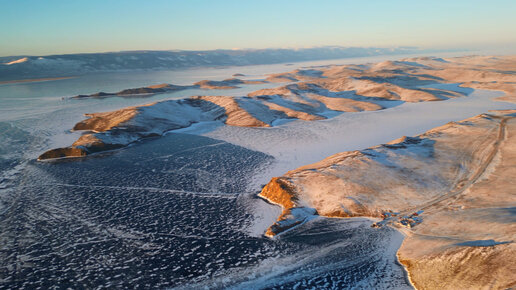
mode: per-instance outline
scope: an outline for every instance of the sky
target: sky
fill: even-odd
[[[424,48],[485,48],[516,49],[516,0],[435,0],[431,1],[415,0],[352,0],[255,0],[168,0],[137,1],[133,0],[89,0],[85,1],[63,0],[0,0],[0,56],[19,55],[46,55],[53,54],[131,50],[200,50],[256,48],[286,48],[334,45],[347,46],[371,46],[380,47],[413,46]]]

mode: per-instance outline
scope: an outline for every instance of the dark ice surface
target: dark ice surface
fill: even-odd
[[[166,288],[170,287],[189,288],[301,288],[364,287],[400,288],[407,287],[402,268],[395,262],[394,251],[401,241],[399,233],[389,229],[371,229],[368,219],[332,219],[316,218],[274,240],[251,234],[246,230],[253,222],[255,205],[264,202],[246,189],[251,177],[274,160],[269,156],[214,139],[186,134],[170,134],[158,139],[145,141],[119,151],[72,161],[44,162],[30,162],[1,193],[3,206],[0,210],[0,288]]]

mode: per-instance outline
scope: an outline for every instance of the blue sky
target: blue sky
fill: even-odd
[[[282,0],[268,1],[232,0],[136,1],[92,0],[84,1],[0,0],[0,56],[29,54],[38,55],[67,53],[154,49],[158,50],[177,49],[199,50],[225,48],[307,47],[329,45],[356,46],[415,46],[429,48],[512,48],[516,47],[516,1],[439,0],[427,1],[414,0],[408,1],[382,0],[355,1],[339,0]]]

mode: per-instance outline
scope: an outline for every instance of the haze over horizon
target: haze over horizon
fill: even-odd
[[[482,1],[389,1],[372,1],[364,2],[331,0],[320,3],[306,0],[298,1],[262,1],[258,2],[229,0],[217,1],[194,0],[190,1],[155,1],[143,3],[139,1],[91,1],[85,2],[63,1],[4,1],[0,2],[5,13],[0,20],[0,38],[3,42],[0,48],[0,56],[25,55],[39,55],[137,50],[200,50],[250,48],[289,48],[322,46],[381,47],[413,46],[424,48],[455,49],[493,49],[512,52],[516,46],[516,19],[512,17],[516,9],[516,2],[504,0],[486,2]]]

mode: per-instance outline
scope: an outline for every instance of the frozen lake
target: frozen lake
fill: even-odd
[[[384,57],[276,65],[194,69],[179,71],[109,73],[55,81],[0,85],[0,288],[31,288],[57,285],[74,288],[115,287],[148,288],[152,287],[271,288],[283,285],[287,288],[302,287],[360,287],[409,288],[402,269],[396,262],[395,253],[402,240],[401,234],[388,228],[372,229],[367,219],[314,219],[274,240],[261,236],[281,210],[255,197],[260,185],[287,171],[322,159],[337,152],[361,149],[407,135],[419,134],[434,127],[496,109],[515,108],[510,104],[492,101],[500,92],[474,91],[467,97],[438,102],[416,103],[393,102],[388,109],[373,112],[345,113],[328,120],[310,122],[294,121],[271,128],[231,127],[208,123],[168,134],[164,137],[146,140],[117,152],[86,158],[77,162],[38,163],[33,160],[46,149],[70,145],[79,135],[68,131],[73,125],[84,118],[83,114],[195,95],[241,95],[266,87],[274,87],[281,84],[247,85],[239,89],[223,91],[187,90],[144,98],[68,99],[73,95],[105,91],[109,92],[161,83],[190,84],[203,79],[221,80],[242,72],[249,79],[262,79],[264,74],[283,72],[315,65],[374,62],[403,56]],[[462,90],[452,83],[446,89]]]

